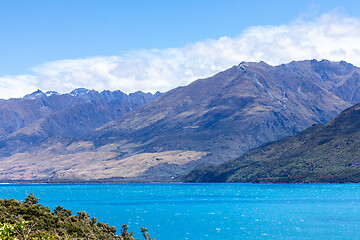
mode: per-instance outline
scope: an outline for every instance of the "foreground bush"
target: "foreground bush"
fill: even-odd
[[[39,199],[31,194],[22,202],[12,199],[0,199],[0,239],[7,240],[26,240],[24,239],[35,240],[62,239],[92,239],[101,240],[101,239],[135,240],[132,233],[128,232],[128,227],[123,224],[121,231],[121,235],[116,235],[116,231],[115,227],[97,221],[95,217],[91,217],[85,212],[79,212],[75,215],[69,210],[59,206],[52,212],[49,207],[45,207],[39,204]],[[151,240],[146,228],[141,228],[141,232],[145,240]]]

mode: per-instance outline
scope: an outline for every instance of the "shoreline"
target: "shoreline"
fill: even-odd
[[[55,181],[35,180],[8,180],[4,181],[0,181],[0,185],[4,185],[15,184],[13,185],[20,184],[125,184],[130,183],[128,184],[137,183],[184,183],[180,181],[155,181],[147,180],[149,181],[134,180],[122,181],[102,180],[89,180],[73,181],[67,180],[69,181],[63,180],[65,181]]]
[[[0,185],[38,185],[36,184],[43,185],[47,184],[52,185],[60,184],[59,185],[77,185],[84,184],[82,185],[91,184],[148,184],[167,183],[172,184],[170,183],[189,184],[251,184],[260,185],[264,184],[268,185],[285,184],[291,184],[302,185],[317,184],[315,185],[322,184],[360,184],[360,182],[194,182],[170,181],[149,181],[151,180],[145,181],[136,180],[122,181],[97,180],[69,181],[56,181],[24,180],[13,180],[9,181],[0,181]]]

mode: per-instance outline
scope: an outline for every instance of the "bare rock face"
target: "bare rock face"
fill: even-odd
[[[164,94],[152,102],[156,96],[136,93],[125,96],[117,92],[106,92],[99,93],[86,90],[77,91],[68,97],[80,97],[84,103],[71,109],[49,114],[37,121],[23,127],[0,140],[0,154],[8,163],[12,161],[21,161],[23,153],[28,153],[27,158],[34,159],[38,156],[44,159],[48,152],[49,162],[59,158],[59,165],[67,155],[74,162],[83,160],[85,155],[88,163],[97,163],[106,160],[117,161],[105,179],[123,179],[130,175],[132,180],[168,180],[188,172],[195,167],[211,163],[221,163],[232,159],[262,144],[295,134],[314,124],[327,122],[358,99],[357,90],[360,86],[358,81],[359,69],[349,63],[311,60],[291,63],[278,66],[271,66],[263,62],[257,63],[244,62],[212,77],[198,80],[184,87],[179,87]],[[59,169],[42,173],[42,179],[68,179],[70,175],[82,180],[81,175],[71,174],[59,174]],[[134,174],[124,174],[123,168],[127,168],[129,162],[144,170]],[[161,155],[163,159],[150,165],[143,158],[146,154]],[[68,145],[78,143],[86,142],[91,148],[80,147],[68,149]],[[122,97],[127,100],[127,104],[109,100]],[[100,96],[107,100],[104,107],[97,103]],[[100,179],[100,174],[94,174],[94,179]],[[173,151],[181,151],[173,156]],[[38,179],[33,174],[30,179]],[[7,174],[8,179],[15,175]],[[71,171],[72,167],[68,167],[66,171]],[[94,166],[93,171],[100,170]],[[107,120],[101,121],[102,117]]]

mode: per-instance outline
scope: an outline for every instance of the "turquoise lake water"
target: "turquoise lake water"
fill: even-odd
[[[93,184],[77,185],[0,185],[0,198],[14,198],[22,201],[31,191],[37,197],[41,198],[40,203],[53,209],[59,205],[72,210],[74,215],[78,211],[85,211],[99,220],[120,229],[122,224],[129,224],[129,230],[135,232],[135,237],[140,238],[140,226],[148,228],[150,235],[158,240],[190,239],[194,240],[213,239],[360,239],[360,184]]]

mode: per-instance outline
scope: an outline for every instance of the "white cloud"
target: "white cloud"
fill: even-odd
[[[0,77],[0,98],[5,99],[13,97],[21,97],[30,92],[37,90],[38,81],[38,77],[33,75],[18,75],[14,76],[6,76]]]
[[[144,50],[128,52],[122,56],[96,57],[84,59],[62,60],[47,63],[34,67],[32,75],[10,76],[0,77],[0,98],[20,97],[38,88],[44,90],[55,90],[61,92],[69,92],[75,88],[82,87],[99,90],[107,89],[112,90],[121,90],[125,92],[133,92],[138,90],[155,92],[156,90],[165,91],[180,85],[185,85],[196,79],[210,76],[222,70],[226,69],[243,61],[264,61],[273,65],[284,63],[294,60],[315,59],[326,59],[336,61],[344,60],[360,67],[360,19],[347,17],[334,13],[327,13],[311,21],[298,20],[290,24],[278,26],[263,26],[251,27],[235,38],[225,37],[215,40],[206,40],[194,43],[181,48]]]

